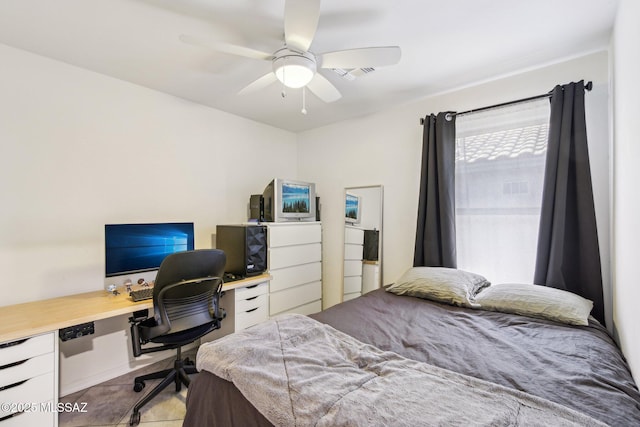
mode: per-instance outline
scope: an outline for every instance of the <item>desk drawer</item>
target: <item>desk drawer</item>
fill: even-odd
[[[255,297],[259,295],[267,294],[269,291],[269,282],[263,282],[258,284],[240,288],[235,288],[235,300],[238,301],[246,299]]]
[[[55,397],[54,392],[55,387],[57,387],[54,383],[54,373],[51,372],[28,379],[24,382],[0,391],[0,402],[16,403],[25,402],[32,402],[36,403],[49,401],[53,401]],[[13,410],[6,412],[0,409],[0,418],[12,414]],[[3,427],[4,425],[0,424]]]
[[[240,312],[236,311],[235,320],[235,330],[236,332],[247,328],[268,319],[268,308],[266,303],[249,311]]]
[[[317,300],[321,300],[322,296],[322,281],[317,281],[288,289],[270,294],[270,314],[274,315],[279,313]]]
[[[32,357],[43,354],[52,352],[54,348],[54,333],[48,333],[46,334],[40,335],[28,338],[24,340],[19,340],[9,343],[0,344],[0,366],[2,366],[31,358]]]
[[[13,417],[0,421],[0,427],[29,427],[54,426],[56,421],[57,413],[53,411],[47,411],[49,404],[53,409],[58,402],[49,401],[45,407],[40,406],[37,411],[16,413]]]
[[[236,301],[236,305],[235,307],[236,313],[240,313],[249,311],[262,306],[266,306],[268,303],[268,294],[263,294],[250,298]]]
[[[55,358],[53,352],[41,355],[20,362],[16,362],[17,364],[4,365],[3,367],[0,367],[0,388],[15,384],[28,379],[34,377],[50,372],[54,371]]]

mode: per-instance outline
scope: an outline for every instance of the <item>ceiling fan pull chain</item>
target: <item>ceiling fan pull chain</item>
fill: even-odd
[[[306,103],[306,87],[305,85],[302,89],[302,108],[301,113],[305,115],[307,114]]]

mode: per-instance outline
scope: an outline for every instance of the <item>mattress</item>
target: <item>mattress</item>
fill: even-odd
[[[335,306],[312,317],[362,341],[409,358],[525,392],[571,408],[613,426],[640,425],[640,395],[623,356],[604,328],[595,320],[585,327],[571,326],[516,315],[461,308],[406,296],[397,296],[380,289],[353,300]],[[192,382],[189,388],[184,426],[267,426],[271,425],[232,384],[203,370]]]

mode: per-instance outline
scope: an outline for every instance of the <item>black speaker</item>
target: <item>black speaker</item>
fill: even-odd
[[[379,244],[379,230],[364,230],[363,255],[363,260],[372,261],[378,261],[379,256],[378,252]]]
[[[260,194],[255,195],[251,195],[249,203],[249,220],[256,220],[260,222],[264,222],[264,197]]]
[[[320,198],[318,195],[316,198],[316,221],[321,221],[320,214]]]
[[[225,268],[225,272],[244,277],[257,275],[263,273],[267,268],[267,227],[260,225],[218,225],[216,229],[216,246],[225,252],[227,260]]]

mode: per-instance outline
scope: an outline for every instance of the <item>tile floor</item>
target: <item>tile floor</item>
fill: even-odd
[[[128,426],[133,407],[137,401],[156,385],[160,380],[147,381],[145,389],[139,393],[133,392],[133,381],[136,376],[169,368],[173,365],[173,359],[169,358],[141,369],[69,395],[60,398],[60,402],[67,403],[86,403],[86,412],[59,413],[59,427],[121,427]],[[181,392],[175,393],[175,386],[169,386],[142,409],[140,427],[178,427],[182,426],[185,410],[185,403],[187,390],[184,386]],[[191,360],[195,360],[195,349],[183,353],[183,357],[188,356]]]

